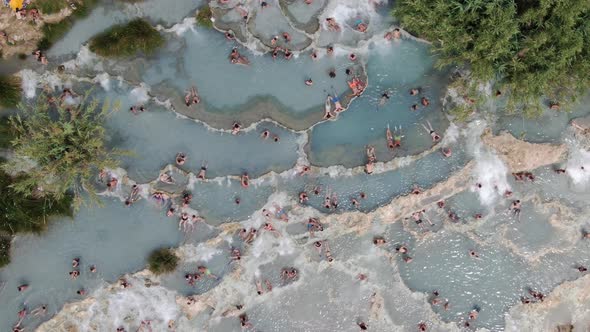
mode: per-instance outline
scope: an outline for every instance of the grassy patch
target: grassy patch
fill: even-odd
[[[10,262],[10,254],[11,238],[10,236],[0,235],[0,268],[6,265]]]
[[[76,7],[71,16],[67,17],[61,21],[56,23],[45,23],[42,30],[44,37],[37,43],[37,48],[43,51],[48,50],[51,46],[65,35],[72,27],[76,19],[83,18],[89,15],[92,10],[98,2],[98,0],[85,0],[81,3],[76,3]]]
[[[73,24],[73,19],[67,18],[62,21],[57,23],[45,24],[42,29],[44,37],[37,43],[37,48],[41,50],[48,50],[51,46],[65,35],[69,31]]]
[[[34,8],[38,9],[41,13],[46,14],[51,14],[56,13],[60,11],[68,6],[68,2],[65,0],[35,0],[31,5],[29,8]]]
[[[90,50],[102,56],[109,57],[118,57],[133,56],[140,52],[146,54],[150,54],[160,47],[164,44],[164,39],[159,32],[152,27],[148,22],[142,19],[136,19],[124,25],[116,25],[101,33],[93,37],[90,42]]]
[[[161,248],[153,251],[148,258],[149,270],[157,275],[171,272],[175,270],[178,264],[178,257],[170,249],[166,248]]]
[[[20,81],[17,77],[11,76],[4,76],[0,75],[0,106],[9,107],[14,107],[20,102],[21,98],[21,92]]]
[[[196,20],[198,25],[209,28],[213,28],[213,23],[211,19],[213,15],[211,9],[208,5],[207,5],[200,7],[196,15]]]

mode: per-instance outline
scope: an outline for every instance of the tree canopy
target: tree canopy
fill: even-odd
[[[468,66],[474,78],[480,80],[493,80],[508,92],[508,110],[521,110],[528,113],[539,113],[546,97],[550,103],[569,103],[590,86],[590,1],[582,0],[399,0],[393,12],[407,30],[433,43],[432,50],[439,56],[438,65],[442,67],[450,65]]]
[[[106,134],[103,125],[111,110],[111,105],[107,102],[102,105],[102,109],[98,109],[98,101],[87,102],[85,97],[79,105],[48,105],[45,96],[39,98],[37,104],[21,107],[21,114],[11,118],[11,123],[15,137],[11,142],[14,149],[15,156],[2,167],[10,174],[27,173],[10,186],[16,191],[27,197],[41,193],[49,193],[59,200],[68,193],[73,194],[75,207],[81,203],[81,194],[84,189],[94,197],[95,191],[93,184],[99,170],[116,167],[118,163],[113,156],[121,151],[111,151],[105,146]]]

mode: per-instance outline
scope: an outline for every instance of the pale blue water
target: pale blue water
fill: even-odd
[[[194,244],[196,254],[162,279],[162,285],[183,295],[202,294],[215,289],[238,267],[228,258],[232,247],[241,249],[244,256],[241,278],[233,280],[232,301],[244,302],[251,321],[261,331],[357,331],[357,320],[368,321],[371,331],[413,331],[422,320],[442,332],[439,321],[461,324],[474,305],[482,309],[475,326],[497,331],[503,330],[505,313],[532,287],[546,293],[562,282],[580,277],[576,265],[588,263],[589,244],[581,240],[579,230],[586,226],[588,190],[573,189],[570,179],[545,167],[535,170],[536,182],[522,184],[507,180],[524,206],[520,222],[508,213],[509,200],[501,200],[492,206],[482,205],[476,192],[462,190],[447,200],[445,209],[428,206],[428,216],[436,225],[425,233],[412,222],[368,215],[370,227],[362,232],[348,231],[335,221],[310,240],[305,225],[308,215],[335,214],[347,220],[355,209],[349,200],[363,192],[367,194],[358,210],[366,214],[409,192],[414,184],[426,190],[445,181],[473,159],[463,136],[451,144],[454,156],[445,159],[438,149],[419,157],[409,157],[401,165],[371,175],[329,166],[355,167],[366,163],[365,145],[375,145],[378,161],[420,154],[434,145],[421,125],[428,120],[442,136],[450,124],[442,111],[441,98],[447,85],[447,74],[432,68],[435,60],[426,44],[409,39],[387,42],[381,37],[393,20],[388,14],[390,6],[384,5],[369,13],[366,1],[314,1],[313,5],[285,2],[290,15],[283,17],[275,0],[265,10],[257,5],[250,12],[256,16],[242,28],[249,38],[260,37],[265,44],[274,35],[288,30],[294,38],[289,47],[301,48],[312,40],[322,57],[313,61],[306,50],[290,61],[263,56],[224,38],[223,34],[183,22],[204,2],[148,0],[131,6],[107,1],[80,22],[48,53],[53,64],[73,59],[90,37],[113,24],[141,16],[167,27],[165,48],[146,58],[112,60],[86,59],[85,52],[59,79],[79,93],[93,85],[93,96],[118,101],[122,107],[106,123],[110,146],[132,151],[134,155],[119,159],[129,178],[140,183],[153,182],[179,151],[188,154],[187,163],[180,169],[196,174],[206,160],[208,181],[191,181],[189,176],[173,171],[174,185],[157,183],[151,188],[179,194],[188,190],[194,195],[190,207],[207,220],[188,235],[178,231],[178,216],[167,218],[164,207],[144,198],[127,209],[119,199],[105,198],[101,207],[82,207],[73,220],[56,220],[42,236],[18,236],[13,244],[12,263],[0,270],[0,281],[7,282],[0,294],[0,331],[9,330],[24,303],[30,310],[41,303],[49,303],[49,313],[56,313],[66,303],[82,299],[75,292],[83,286],[89,293],[122,275],[143,269],[151,249]],[[547,114],[535,121],[503,116],[491,125],[494,131],[506,130],[527,140],[560,142],[570,119],[589,113],[585,102],[571,113]],[[294,220],[285,225],[273,222],[282,232],[280,239],[266,233],[250,247],[231,231],[209,248],[202,244],[221,235],[222,228],[241,221],[244,228],[260,221],[259,211],[282,195],[288,197],[279,201]],[[366,68],[369,86],[337,120],[313,125],[315,113],[322,114],[326,94],[348,94],[346,68]],[[210,331],[241,331],[237,318],[211,319],[209,310],[190,323],[193,330],[207,324]],[[181,103],[186,90],[194,84],[203,98],[198,111],[206,110],[210,125],[177,114],[200,116]],[[321,30],[315,35],[303,33],[316,16],[338,18],[344,31],[338,33]],[[201,281],[194,287],[187,285],[183,277],[200,265],[205,265],[221,279]],[[403,128],[402,146],[394,154],[386,148],[386,126]],[[427,294],[437,289],[451,303],[448,312],[434,306],[435,317],[430,314]],[[254,128],[235,137],[224,130],[227,119],[255,123]],[[383,296],[383,319],[369,321],[371,294]],[[315,240],[327,240],[336,261],[330,264],[312,247]],[[256,298],[254,283],[255,278],[270,280],[276,291]],[[252,62],[248,67],[229,64],[227,57],[234,46]],[[312,175],[300,176],[293,169],[302,159],[322,168]],[[279,273],[284,266],[298,268],[300,281],[283,282]],[[326,191],[337,195],[340,203],[335,211],[324,210],[323,201]],[[71,260],[80,256],[82,276],[73,281],[68,278]],[[105,72],[110,74],[108,92],[100,85],[86,82]],[[405,263],[394,251],[401,243],[409,248],[413,262]],[[362,34],[351,29],[358,16],[369,23],[369,32]],[[236,177],[247,171],[254,184],[244,189]],[[279,143],[259,138],[265,128],[281,138]],[[133,104],[144,104],[149,111],[134,116],[128,109]],[[305,211],[296,202],[301,191],[310,193]],[[242,22],[235,10],[227,12],[222,22]],[[373,236],[383,236],[388,243],[377,249],[372,243]],[[330,44],[337,49],[335,56],[324,56],[322,48]],[[26,319],[23,325],[34,329],[43,319]],[[355,65],[345,57],[354,50],[361,58]],[[455,212],[462,222],[449,223],[447,211]],[[32,286],[21,294],[15,288],[24,282]],[[385,90],[391,97],[384,105],[378,105]],[[420,96],[409,96],[410,88],[421,87]],[[367,273],[369,280],[362,283],[355,278],[360,273]],[[146,318],[158,318],[157,310],[142,313]],[[420,106],[421,96],[431,99],[429,107]],[[468,250],[476,250],[482,259],[469,258]],[[98,267],[96,275],[87,272],[90,263]],[[316,185],[323,189],[318,197],[311,193]],[[313,78],[313,87],[303,85],[306,78]],[[144,101],[140,84],[150,93]],[[485,219],[477,222],[473,216],[480,212]],[[327,75],[332,68],[338,74],[333,79]],[[124,321],[124,307],[116,321]],[[416,112],[409,110],[412,104],[420,105]]]

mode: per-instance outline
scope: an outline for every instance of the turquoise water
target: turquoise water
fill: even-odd
[[[506,314],[531,287],[546,294],[562,282],[579,278],[578,265],[588,265],[589,243],[581,238],[581,229],[590,229],[587,221],[589,192],[581,170],[574,176],[554,174],[552,165],[536,169],[534,183],[515,183],[509,174],[500,174],[495,185],[509,185],[515,198],[523,201],[520,221],[508,211],[511,199],[498,198],[491,204],[473,187],[476,180],[498,172],[498,165],[480,150],[479,132],[468,125],[451,126],[440,105],[449,79],[447,73],[436,70],[428,44],[409,38],[387,42],[382,37],[392,23],[388,1],[316,0],[309,6],[300,1],[271,1],[264,9],[255,1],[246,6],[251,19],[244,24],[232,0],[216,20],[239,31],[243,43],[227,40],[221,32],[195,26],[192,14],[204,1],[176,1],[148,0],[132,5],[105,0],[49,51],[50,67],[32,67],[22,74],[29,100],[44,86],[69,87],[80,93],[92,87],[91,97],[119,102],[121,108],[106,121],[109,147],[131,151],[133,155],[120,157],[120,186],[112,197],[103,197],[101,206],[82,207],[72,219],[54,220],[46,234],[17,236],[13,244],[12,263],[1,269],[0,330],[9,330],[17,320],[17,310],[48,304],[49,316],[25,319],[23,325],[33,330],[68,304],[84,298],[75,292],[83,287],[97,302],[84,321],[69,317],[78,330],[113,330],[122,325],[129,331],[137,331],[141,320],[152,319],[154,331],[166,331],[169,318],[177,322],[177,331],[241,331],[238,318],[220,315],[230,306],[242,303],[256,331],[357,331],[360,320],[376,331],[415,331],[418,324],[425,321],[434,332],[460,328],[473,308],[481,308],[473,327],[502,332]],[[106,60],[91,54],[83,44],[95,33],[140,16],[159,26],[167,45],[149,57]],[[495,133],[504,130],[532,142],[567,142],[569,149],[579,148],[567,130],[569,120],[589,113],[585,102],[569,113],[548,113],[533,121],[513,116],[494,118],[488,125]],[[175,272],[159,277],[160,288],[137,287],[122,291],[105,288],[121,276],[144,269],[149,251],[161,247],[179,248],[183,258]],[[348,95],[346,68],[368,78],[368,87],[335,121],[321,122],[327,95]],[[175,295],[209,295],[217,303],[190,321],[173,302]],[[272,36],[287,31],[293,36],[289,48],[302,51],[289,61],[262,53]],[[189,234],[178,228],[179,215],[165,217],[171,203],[180,211],[204,217]],[[274,214],[279,207],[290,217],[288,222],[270,218],[279,235],[263,230],[262,208]],[[402,127],[402,147],[390,152],[384,135],[387,127]],[[203,264],[219,279],[207,278],[191,287],[184,278]],[[142,184],[143,198],[128,208],[122,202],[132,183]],[[374,174],[363,173],[366,145],[375,146],[377,162]],[[434,226],[418,227],[405,212],[424,208]],[[193,85],[198,89],[202,102],[189,108],[183,104],[184,93]],[[247,66],[232,65],[227,58],[234,46],[252,62]],[[421,125],[429,122],[445,141],[436,146]],[[434,289],[450,303],[449,311],[429,303]],[[305,228],[310,217],[318,218],[325,226],[312,237]],[[241,229],[257,228],[259,235],[249,245],[238,236]],[[148,197],[158,189],[176,196],[162,205]],[[426,198],[410,194],[414,185],[426,191],[441,185],[444,189]],[[71,259],[81,258],[81,277],[70,281]],[[256,280],[271,282],[274,291],[256,295]],[[343,29],[339,32],[326,31],[324,19],[333,16]],[[480,166],[453,182],[446,182],[472,162]],[[282,280],[281,269],[297,268],[296,280]],[[338,198],[337,209],[324,208],[325,195]],[[186,164],[171,167],[178,152],[187,154]],[[234,121],[243,123],[242,133],[233,136],[229,131]],[[354,30],[355,20],[369,23],[366,34]],[[194,196],[186,208],[180,207],[182,193],[189,192]],[[231,262],[230,252],[235,247],[242,252],[241,262]],[[163,171],[173,176],[173,185],[157,181]],[[207,181],[197,180],[195,176],[206,162]],[[238,177],[247,171],[251,185],[244,189]],[[128,109],[143,104],[148,110],[135,116]],[[442,146],[453,148],[453,156],[446,158],[439,152]],[[310,200],[300,205],[298,196],[307,191]],[[383,237],[387,244],[376,247],[372,238]],[[16,287],[26,282],[31,288],[19,294]],[[409,248],[406,255],[395,253],[400,244]],[[310,174],[300,175],[303,165],[313,166]],[[437,208],[436,201],[446,196],[445,208]],[[57,73],[56,66],[65,62],[66,73]],[[313,242],[322,240],[324,251],[317,251]],[[264,141],[259,135],[268,129],[272,137]],[[325,54],[327,45],[334,45],[334,55]],[[426,108],[419,103],[423,96],[431,101]],[[460,218],[455,224],[448,216],[451,211]],[[420,95],[410,96],[411,88],[420,88]],[[347,55],[354,52],[359,58],[352,63]],[[469,250],[476,250],[480,258],[469,257]],[[327,262],[327,246],[335,261]],[[369,280],[359,281],[358,274],[366,274]],[[88,271],[91,264],[99,269],[95,274]],[[309,56],[315,50],[320,56],[315,60]],[[303,83],[312,77],[312,87]]]

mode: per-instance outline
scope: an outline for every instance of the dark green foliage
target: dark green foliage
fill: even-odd
[[[11,142],[14,137],[14,131],[13,131],[8,117],[0,117],[0,149],[6,149],[11,147]]]
[[[47,196],[39,198],[27,197],[13,190],[11,185],[21,180],[18,178],[14,179],[4,172],[0,171],[0,189],[2,193],[0,197],[0,233],[14,234],[19,233],[39,233],[46,229],[49,216],[54,215],[62,215],[71,216],[72,195],[65,195],[59,199]]]
[[[213,23],[211,19],[213,15],[211,9],[208,5],[205,5],[200,8],[199,9],[196,15],[196,20],[198,25],[209,28],[213,28]]]
[[[149,270],[157,275],[171,272],[175,270],[178,264],[178,258],[173,251],[167,248],[161,248],[153,251],[148,258]]]
[[[116,25],[101,33],[92,38],[90,42],[90,50],[102,56],[109,57],[118,57],[131,56],[136,55],[139,51],[149,55],[164,44],[164,39],[159,32],[150,25],[147,21],[138,18],[124,25]]]
[[[14,107],[20,102],[21,98],[21,92],[20,81],[17,77],[7,76],[0,75],[0,107]]]
[[[37,44],[37,48],[43,51],[48,49],[56,42],[61,38],[69,31],[73,24],[73,19],[67,18],[57,23],[47,23],[43,25],[42,31],[44,36]]]
[[[28,8],[35,8],[39,10],[43,14],[51,14],[56,13],[60,11],[68,6],[68,2],[65,0],[35,0]]]
[[[10,262],[10,256],[11,238],[10,236],[0,235],[0,268],[6,265]]]
[[[15,135],[12,144],[16,155],[2,167],[12,174],[26,170],[26,177],[19,178],[12,186],[15,191],[29,198],[38,188],[42,188],[45,193],[54,195],[59,200],[69,193],[73,194],[75,207],[80,206],[82,190],[88,192],[91,198],[97,198],[93,183],[98,170],[116,167],[118,163],[112,157],[119,151],[110,151],[105,147],[106,135],[103,125],[111,110],[109,103],[104,103],[102,109],[98,109],[98,101],[86,102],[86,97],[81,104],[69,109],[61,107],[51,107],[45,103],[47,96],[41,96],[35,105],[21,107],[22,113],[10,119]]]
[[[45,23],[42,30],[44,37],[37,43],[37,48],[41,50],[48,50],[51,46],[65,35],[71,28],[77,18],[83,18],[89,15],[90,11],[98,2],[98,0],[85,0],[80,3],[75,3],[76,7],[71,16],[65,18],[61,21],[56,23]]]
[[[590,0],[488,0],[399,0],[393,13],[409,31],[432,42],[434,51],[439,57],[438,66],[457,65],[467,65],[476,80],[497,80],[502,88],[508,92],[508,107],[510,111],[521,110],[529,114],[539,113],[542,109],[543,95],[550,100],[564,104],[573,101],[579,94],[590,86]]]

